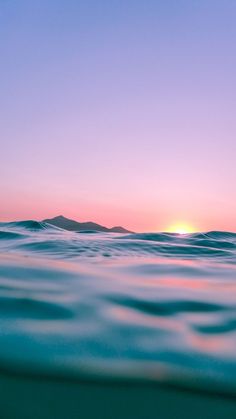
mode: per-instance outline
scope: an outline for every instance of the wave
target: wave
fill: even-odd
[[[229,239],[236,240],[236,233],[223,231],[211,231],[206,233],[206,236],[210,237],[210,238],[222,240],[223,239]]]
[[[181,235],[177,233],[132,233],[123,237],[127,239],[139,240],[162,241],[179,241],[183,242],[188,241],[192,241],[194,242],[198,240],[211,239],[216,240],[229,240],[236,241],[236,233],[219,231],[209,231],[211,232],[199,233],[189,233]]]
[[[131,257],[136,256],[151,257],[156,256],[172,258],[207,258],[228,259],[235,260],[236,244],[236,233],[220,232],[197,233],[182,235],[171,233],[145,233],[121,234],[117,235],[109,234],[103,234],[93,230],[89,230],[77,232],[70,232],[48,224],[43,222],[39,222],[31,220],[8,223],[0,223],[0,245],[7,250],[11,249],[16,251],[30,253],[40,256],[55,256],[59,258],[100,257]]]
[[[194,256],[199,255],[206,256],[211,254],[213,256],[219,256],[223,255],[232,256],[231,249],[234,253],[236,249],[236,233],[213,231],[212,232],[202,233],[194,233],[182,235],[174,233],[147,233],[127,235],[123,237],[124,240],[146,242],[153,242],[158,244],[161,253],[170,254],[172,257],[174,254],[183,256],[193,254]]]
[[[21,239],[25,237],[25,235],[20,233],[8,231],[1,231],[0,229],[0,241],[3,240],[10,240]]]
[[[4,223],[0,223],[0,228],[20,229],[28,231],[32,231],[49,230],[61,230],[60,228],[44,222],[41,222],[33,220],[23,220],[25,221],[8,222]]]
[[[188,301],[182,300],[176,302],[170,301],[159,302],[151,301],[146,301],[137,299],[125,299],[124,296],[116,296],[109,299],[114,303],[123,306],[121,307],[133,308],[143,313],[150,314],[156,316],[169,316],[181,313],[203,313],[225,311],[225,305],[215,304],[209,302],[205,303],[200,301]]]

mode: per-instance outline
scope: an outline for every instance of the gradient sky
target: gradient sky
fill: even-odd
[[[0,139],[1,143],[0,186],[0,220],[40,219],[61,214],[83,221],[92,220],[109,226],[123,225],[137,231],[148,230],[163,230],[180,221],[185,221],[199,230],[236,230],[236,116],[236,0],[10,0],[0,0]]]

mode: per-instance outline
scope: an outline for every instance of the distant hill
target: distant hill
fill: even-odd
[[[50,219],[44,219],[43,222],[62,228],[66,230],[73,231],[85,231],[94,230],[102,232],[126,233],[132,233],[132,232],[120,226],[118,226],[111,228],[110,229],[106,227],[93,222],[78,222],[74,220],[69,219],[61,215]]]

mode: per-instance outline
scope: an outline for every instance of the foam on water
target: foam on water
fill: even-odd
[[[236,397],[236,234],[224,232],[197,233],[182,236],[168,233],[133,234],[127,235],[85,232],[81,234],[70,232],[34,221],[16,223],[0,223],[0,245],[1,249],[0,266],[0,371],[21,376],[57,377],[63,380],[96,380],[103,382],[156,383],[164,388],[166,386],[225,397]]]

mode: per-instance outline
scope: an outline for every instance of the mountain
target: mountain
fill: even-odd
[[[126,233],[130,233],[132,232],[120,226],[117,226],[110,229],[106,227],[93,222],[78,222],[67,218],[61,215],[50,219],[44,219],[43,222],[62,228],[66,230],[73,231],[77,231],[94,230],[102,232]]]

